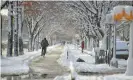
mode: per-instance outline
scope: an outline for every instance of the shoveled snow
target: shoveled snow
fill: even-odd
[[[133,76],[127,76],[124,74],[114,74],[116,75],[112,75],[106,76],[105,75],[104,80],[133,80]]]
[[[103,76],[95,75],[85,76],[81,75],[77,75],[75,78],[75,80],[103,80]],[[70,74],[66,74],[64,75],[55,77],[54,80],[71,80],[71,75]]]
[[[75,70],[78,72],[85,72],[98,73],[112,73],[121,72],[125,72],[125,68],[116,68],[112,67],[107,64],[89,64],[81,62],[77,62],[76,64],[75,62]]]
[[[0,62],[2,63],[0,64],[1,72],[0,71],[1,75],[14,75],[27,74],[29,71],[30,70],[28,65],[29,61],[41,55],[41,50],[37,50],[39,51],[29,52],[27,52],[23,55],[16,57],[1,57]],[[50,50],[55,48],[54,47],[60,46],[59,45],[55,45],[53,46],[48,47],[48,51],[52,51]]]
[[[125,66],[126,64],[124,64],[125,62],[126,63],[126,62],[125,60],[121,60],[119,61],[120,67],[119,68],[115,68],[110,66],[107,64],[95,64],[95,57],[90,55],[90,54],[94,55],[96,53],[89,51],[88,50],[89,54],[83,53],[82,54],[80,49],[76,49],[75,50],[74,45],[67,44],[64,48],[64,51],[60,57],[58,61],[58,63],[62,65],[63,66],[65,66],[69,68],[69,65],[70,61],[73,62],[75,70],[78,72],[86,72],[101,73],[110,73],[121,72],[125,72],[126,68]],[[84,60],[86,62],[77,62],[75,61],[79,58],[80,58]],[[123,64],[122,61],[123,62],[124,62]],[[122,63],[121,65],[120,63],[121,63]]]
[[[61,66],[65,66],[69,67],[70,60],[71,61],[74,63],[76,63],[76,60],[79,58],[83,59],[86,63],[91,63],[92,65],[95,61],[93,57],[89,55],[84,53],[82,54],[80,53],[81,51],[74,48],[74,45],[66,45],[64,48],[64,50],[62,54],[61,54],[59,59],[57,60],[59,64],[63,65]]]

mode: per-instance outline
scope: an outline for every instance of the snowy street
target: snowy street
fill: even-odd
[[[112,0],[34,0],[1,0],[0,3],[0,38],[0,76],[1,74],[0,80],[133,80],[133,0],[120,0],[116,1]]]

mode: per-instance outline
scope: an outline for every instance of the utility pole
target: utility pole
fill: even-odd
[[[113,25],[113,34],[114,32],[113,37],[113,58],[111,60],[111,66],[113,66],[117,68],[118,68],[118,62],[116,58],[116,27],[117,26]]]

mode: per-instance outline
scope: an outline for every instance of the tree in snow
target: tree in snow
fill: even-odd
[[[14,56],[18,56],[19,55],[18,51],[19,53],[18,48],[18,43],[19,45],[18,38],[19,40],[18,35],[18,27],[19,29],[18,22],[18,1],[14,1],[14,26],[15,24],[14,29]]]
[[[48,13],[49,15],[48,11],[49,10],[45,8],[47,7],[45,7],[47,4],[44,2],[40,2],[42,1],[38,2],[32,2],[32,7],[25,7],[25,22],[27,25],[29,36],[29,51],[35,50],[34,49],[34,48],[37,37],[41,31],[45,28],[46,23],[48,22],[50,18],[49,19],[50,15],[48,18]],[[46,5],[44,6],[42,5]]]
[[[13,56],[13,50],[12,52],[13,48],[13,2],[11,1],[9,2],[8,11],[9,9],[8,20],[9,20],[8,23],[8,29],[9,27],[8,36],[8,42],[7,47],[8,45],[7,50],[7,55],[8,57]]]

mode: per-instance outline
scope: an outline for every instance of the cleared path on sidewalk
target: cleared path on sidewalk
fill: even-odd
[[[31,64],[30,65],[32,71],[31,74],[31,78],[32,80],[36,79],[47,80],[53,80],[56,76],[61,75],[68,73],[68,71],[63,67],[58,64],[57,59],[59,59],[60,56],[63,50],[63,46],[59,46],[57,47],[51,51],[47,53],[45,57],[40,56],[39,59],[33,60]]]

